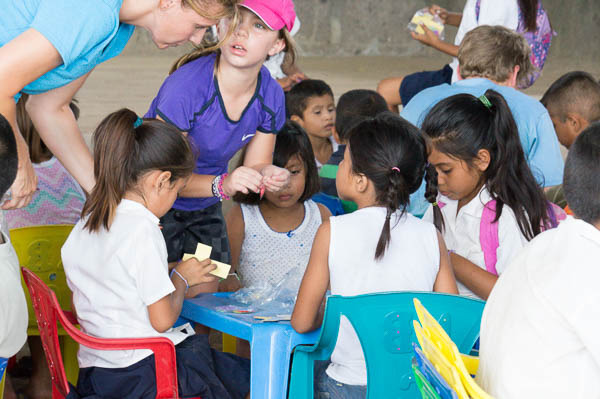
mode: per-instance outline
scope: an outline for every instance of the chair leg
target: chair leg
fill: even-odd
[[[59,336],[60,344],[66,376],[68,381],[75,386],[76,386],[78,378],[79,368],[77,360],[77,353],[79,346],[71,337],[67,336]]]

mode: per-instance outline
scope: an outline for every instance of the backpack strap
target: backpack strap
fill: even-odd
[[[480,222],[480,244],[484,254],[484,260],[487,271],[495,275],[499,275],[496,270],[497,256],[497,250],[499,246],[498,225],[498,221],[494,222],[496,215],[496,200],[490,200],[486,205],[485,203]]]
[[[475,7],[475,14],[477,23],[479,23],[480,10],[481,6],[481,0],[476,0]]]

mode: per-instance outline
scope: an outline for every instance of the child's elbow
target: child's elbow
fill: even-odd
[[[292,317],[291,322],[291,324],[295,331],[301,334],[309,332],[313,330],[314,329],[312,325],[313,324],[306,323]]]
[[[173,323],[169,323],[171,322],[167,320],[151,320],[151,324],[154,329],[158,332],[160,333],[164,333],[166,332],[172,327]]]

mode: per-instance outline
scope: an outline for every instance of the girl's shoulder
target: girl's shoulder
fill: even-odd
[[[284,99],[285,95],[281,86],[274,78],[272,78],[268,70],[265,66],[262,66],[259,73],[258,77],[259,81],[259,88],[258,93],[259,97],[264,103],[269,104],[278,104]]]
[[[214,73],[214,69],[216,58],[216,53],[212,53],[204,55],[181,66],[166,78],[162,86],[161,90],[167,87],[171,87],[174,89],[181,89],[180,95],[198,90],[205,90],[213,87]]]

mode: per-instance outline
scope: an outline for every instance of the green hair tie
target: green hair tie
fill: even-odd
[[[485,94],[484,94],[480,96],[479,99],[483,104],[486,108],[491,109],[492,105],[492,104],[487,97],[486,98]]]

